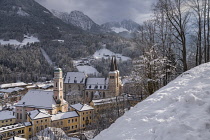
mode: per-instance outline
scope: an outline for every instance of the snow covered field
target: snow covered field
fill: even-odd
[[[18,40],[10,39],[9,41],[5,41],[2,39],[0,39],[0,43],[1,45],[5,45],[10,44],[11,45],[22,46],[27,44],[28,43],[32,43],[39,42],[38,38],[31,36],[30,37],[26,35],[23,36],[25,37],[24,40],[21,42],[16,41]]]
[[[139,103],[129,111],[127,112],[121,117],[113,124],[107,129],[101,132],[94,140],[209,140],[210,138],[210,63],[207,63],[192,69],[184,73],[164,87],[159,90],[145,100]]]
[[[77,66],[77,68],[79,72],[83,72],[88,75],[90,74],[97,75],[100,73],[93,67],[91,66]]]
[[[116,56],[118,61],[120,60],[125,61],[132,59],[131,58],[124,56],[123,56],[120,54],[116,54],[113,52],[105,48],[104,48],[102,49],[101,49],[95,52],[93,56],[94,58],[99,59],[103,58],[106,59],[111,58],[112,55],[115,55]]]
[[[120,27],[121,28],[113,27],[112,26],[111,30],[117,33],[119,33],[125,31],[129,32],[127,29]]]

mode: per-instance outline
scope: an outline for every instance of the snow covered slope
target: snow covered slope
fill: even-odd
[[[101,27],[102,27],[108,30],[111,30],[117,33],[125,31],[129,32],[133,32],[138,31],[138,29],[140,25],[137,23],[131,20],[124,20],[120,22],[108,22],[106,23],[101,25]]]
[[[124,61],[131,60],[131,58],[124,56],[120,55],[122,54],[117,54],[105,48],[103,48],[99,50],[94,53],[93,57],[97,59],[101,59],[102,58],[106,59],[111,58],[111,56],[115,55],[116,56],[118,61],[120,60]]]
[[[210,138],[210,63],[207,63],[192,69],[184,73],[164,87],[159,90],[142,102],[136,105],[136,106],[126,113],[107,129],[101,132],[94,140],[209,140]]]

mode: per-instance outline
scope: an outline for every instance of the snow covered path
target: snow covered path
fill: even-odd
[[[43,55],[48,63],[48,64],[52,66],[53,64],[52,60],[50,58],[47,54],[44,49],[41,48],[41,51]]]
[[[94,140],[209,140],[210,138],[210,62],[199,66],[188,71],[184,73],[164,87],[159,90],[145,100],[137,104],[136,106],[126,113],[107,129],[101,132]]]

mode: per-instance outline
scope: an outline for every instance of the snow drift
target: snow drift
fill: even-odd
[[[137,104],[136,106],[126,113],[107,129],[103,131],[97,136],[96,135],[95,140],[209,140],[210,138],[210,63],[206,63],[190,70],[184,73],[164,87],[159,90],[145,100]]]

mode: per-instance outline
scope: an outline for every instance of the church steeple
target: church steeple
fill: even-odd
[[[114,56],[112,56],[110,68],[110,71],[116,71],[118,69],[117,66],[116,61],[116,57]]]

